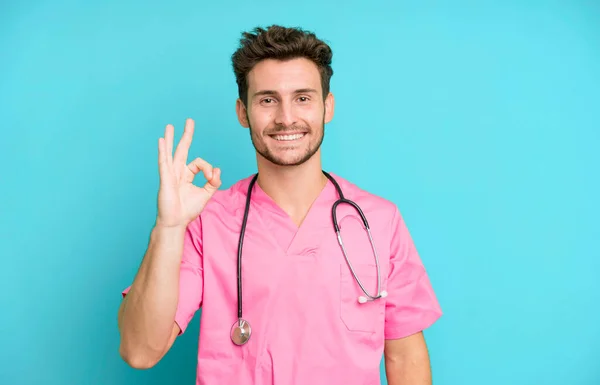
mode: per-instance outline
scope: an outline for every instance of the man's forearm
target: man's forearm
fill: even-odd
[[[429,361],[422,358],[420,359],[390,359],[386,358],[385,363],[388,385],[432,385],[432,380]]]
[[[173,329],[174,319],[177,307],[179,286],[179,273],[185,228],[161,228],[155,227],[151,234],[148,248],[136,277],[119,310],[118,319],[119,328],[121,333],[121,354],[126,361],[130,362],[151,361],[162,354],[168,342]]]
[[[384,355],[387,380],[389,385],[432,385],[432,379],[429,354],[422,332],[400,339],[386,341]]]

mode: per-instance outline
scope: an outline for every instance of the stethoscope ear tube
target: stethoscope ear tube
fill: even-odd
[[[332,211],[332,219],[335,233],[340,233],[340,229],[338,224],[337,217],[336,213],[338,205],[343,203],[348,204],[354,207],[359,214],[362,220],[365,229],[370,230],[369,225],[367,220],[363,212],[359,206],[354,202],[350,200],[344,198],[340,198],[333,204]]]
[[[332,205],[332,220],[335,233],[336,232],[337,238],[347,264],[355,280],[365,295],[358,297],[358,302],[362,304],[371,301],[381,298],[385,298],[387,295],[387,291],[381,291],[381,277],[379,260],[367,219],[359,205],[351,200],[344,198],[343,194],[339,185],[331,175],[323,171],[324,173],[334,185],[340,198]],[[377,273],[377,291],[375,295],[369,294],[360,280],[347,256],[337,219],[337,209],[340,204],[347,204],[353,207],[359,214],[363,223],[364,227],[368,234],[374,256]]]

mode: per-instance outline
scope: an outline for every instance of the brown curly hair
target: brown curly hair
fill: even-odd
[[[248,89],[247,76],[256,64],[265,59],[287,60],[298,58],[307,58],[316,64],[320,72],[322,89],[324,99],[329,94],[330,82],[333,72],[331,65],[332,59],[332,51],[329,45],[317,38],[313,32],[306,31],[300,28],[290,28],[277,25],[273,25],[266,28],[257,27],[250,32],[243,32],[239,47],[232,56],[232,62],[238,88],[239,97],[247,107]]]

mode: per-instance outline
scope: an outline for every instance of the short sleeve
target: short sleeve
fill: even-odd
[[[181,265],[180,264],[179,297],[175,320],[181,330],[180,334],[184,333],[195,312],[201,307],[203,295],[203,265],[202,260],[203,256],[202,239],[202,227],[201,218],[199,217],[188,225],[185,233]],[[126,295],[130,288],[129,286],[122,293],[123,297]]]
[[[392,225],[390,265],[387,288],[388,295],[386,299],[385,320],[385,339],[392,339],[403,338],[421,331],[432,325],[435,321],[441,317],[442,312],[426,271],[414,244],[412,238],[400,213],[396,207]]]

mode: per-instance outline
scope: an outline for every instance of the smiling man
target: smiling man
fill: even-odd
[[[389,385],[421,385],[432,384],[428,350],[422,332],[441,316],[440,308],[426,272],[397,206],[322,168],[321,153],[325,125],[334,117],[334,97],[330,89],[332,50],[310,31],[274,26],[245,33],[232,59],[239,92],[235,110],[241,126],[248,129],[256,154],[258,172],[220,190],[222,171],[199,157],[188,162],[188,152],[194,131],[194,122],[188,118],[181,140],[173,152],[173,125],[167,125],[164,136],[158,140],[160,186],[158,193],[158,214],[149,245],[132,285],[125,290],[118,317],[121,335],[120,354],[134,368],[150,368],[160,361],[180,334],[184,332],[196,311],[202,308],[198,357],[197,384],[336,384],[380,384],[379,366],[383,354]],[[191,183],[199,172],[208,180],[201,188]]]

